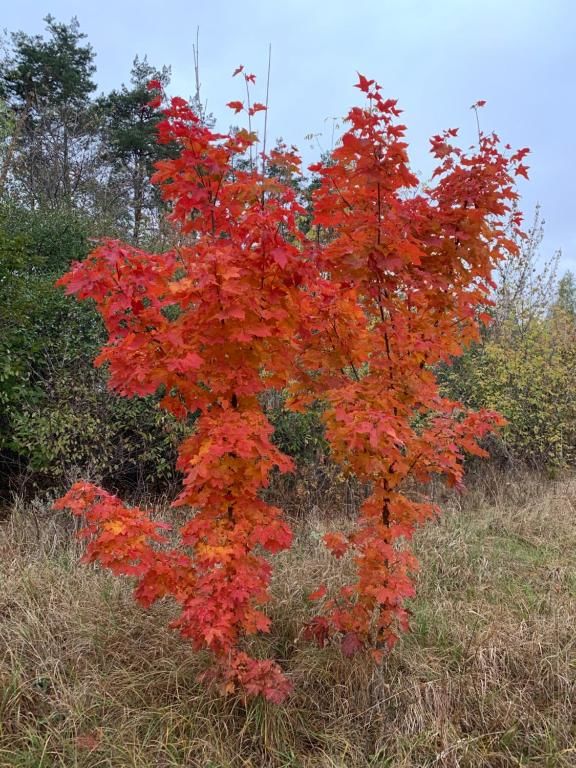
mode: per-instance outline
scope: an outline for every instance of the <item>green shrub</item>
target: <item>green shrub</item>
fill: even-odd
[[[322,407],[320,403],[316,403],[304,412],[294,412],[285,408],[285,396],[279,392],[269,393],[266,411],[268,417],[274,428],[273,442],[285,453],[293,458],[299,465],[313,462],[326,453],[328,448],[324,435],[324,426],[321,419]]]
[[[475,408],[485,407],[499,411],[509,422],[501,433],[499,449],[502,456],[540,467],[557,468],[575,464],[576,460],[576,326],[573,319],[563,312],[553,312],[545,317],[534,317],[521,333],[513,328],[504,329],[468,351],[449,368],[444,369],[440,374],[449,395]]]
[[[53,284],[72,261],[83,258],[90,248],[87,224],[71,212],[30,212],[6,205],[0,208],[0,406],[0,481],[5,490],[17,473],[25,476],[33,487],[62,487],[73,475],[85,475],[98,479],[117,490],[161,491],[174,480],[175,443],[185,428],[157,408],[153,398],[127,400],[115,396],[107,390],[105,370],[95,370],[92,362],[105,338],[100,318],[89,303],[77,303]]]

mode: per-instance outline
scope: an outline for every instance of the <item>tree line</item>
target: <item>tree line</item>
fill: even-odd
[[[159,108],[151,107],[147,83],[154,78],[167,87],[170,77],[169,67],[154,67],[145,56],[134,59],[128,82],[106,94],[96,95],[95,54],[75,18],[67,25],[47,16],[45,36],[15,32],[0,64],[1,129],[2,149],[0,177],[1,191],[13,201],[31,210],[79,210],[99,222],[99,229],[128,239],[135,244],[158,232],[159,198],[150,180],[154,163],[170,150],[159,146],[155,139],[156,126],[161,116]]]

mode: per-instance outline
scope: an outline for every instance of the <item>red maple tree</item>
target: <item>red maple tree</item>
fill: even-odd
[[[270,621],[263,608],[269,599],[271,568],[268,555],[290,547],[292,535],[279,510],[261,497],[274,468],[289,473],[294,463],[271,442],[273,429],[262,410],[260,394],[273,387],[289,391],[288,408],[301,409],[320,399],[332,458],[372,489],[352,533],[327,533],[325,543],[337,558],[348,553],[357,568],[354,582],[330,596],[322,586],[310,597],[323,600],[323,612],[310,623],[306,633],[322,644],[337,636],[346,655],[367,649],[378,659],[408,625],[405,599],[412,596],[415,560],[406,544],[417,526],[438,512],[429,501],[415,501],[406,488],[409,478],[424,483],[439,473],[452,485],[461,483],[464,452],[483,454],[477,441],[501,421],[493,412],[470,413],[440,395],[433,366],[449,359],[478,337],[479,309],[489,303],[491,272],[497,260],[514,251],[520,220],[515,208],[514,174],[525,174],[524,151],[501,150],[497,136],[483,134],[467,154],[454,145],[455,129],[432,138],[432,152],[438,163],[431,182],[421,187],[409,167],[405,131],[396,101],[383,99],[379,84],[360,75],[358,86],[368,102],[348,112],[346,133],[327,161],[310,167],[319,179],[309,233],[300,231],[305,211],[287,179],[300,172],[300,161],[294,150],[276,149],[258,164],[241,162],[258,140],[249,130],[223,135],[206,126],[183,99],[171,99],[158,141],[178,144],[179,156],[158,163],[155,177],[186,244],[165,253],[148,253],[116,241],[106,241],[58,281],[70,293],[95,302],[109,337],[96,362],[108,364],[111,388],[125,397],[162,393],[161,406],[180,418],[198,414],[195,430],[180,446],[178,466],[184,476],[183,490],[174,503],[192,510],[174,545],[167,542],[162,524],[91,483],[77,483],[57,504],[85,517],[83,533],[89,540],[86,557],[136,580],[135,596],[144,606],[169,595],[181,606],[174,626],[198,648],[211,649],[217,661],[215,673],[226,693],[239,689],[279,702],[290,692],[290,684],[277,662],[252,658],[241,648],[244,636],[269,631]],[[253,115],[263,106],[229,102],[232,110]]]

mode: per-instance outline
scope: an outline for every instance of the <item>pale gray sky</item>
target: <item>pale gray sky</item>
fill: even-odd
[[[263,100],[268,44],[272,43],[272,64],[269,135],[297,144],[310,162],[315,154],[303,136],[317,132],[324,148],[330,148],[332,117],[343,115],[360,94],[353,87],[357,70],[379,81],[389,97],[398,98],[409,130],[413,168],[425,177],[429,174],[428,137],[444,128],[459,127],[466,145],[475,141],[476,127],[470,105],[481,98],[488,101],[480,116],[484,131],[494,130],[514,146],[531,146],[530,181],[520,184],[528,222],[538,201],[546,221],[543,256],[562,248],[562,267],[576,269],[576,227],[574,179],[576,169],[575,102],[576,52],[576,2],[569,0],[326,0],[319,2],[259,0],[154,0],[23,0],[3,4],[0,25],[11,31],[42,32],[44,15],[50,13],[63,22],[76,15],[97,54],[99,90],[108,90],[127,80],[133,56],[147,54],[151,64],[172,66],[171,94],[188,97],[194,90],[192,45],[199,25],[202,95],[224,129],[232,122],[226,101],[242,98],[242,81],[229,77],[239,63],[258,76],[256,97]]]

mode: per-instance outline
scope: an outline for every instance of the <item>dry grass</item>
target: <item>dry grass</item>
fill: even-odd
[[[242,768],[289,767],[315,768],[560,766],[576,766],[576,481],[544,484],[529,476],[513,480],[496,476],[463,499],[447,498],[443,520],[420,532],[417,543],[422,563],[418,597],[414,604],[413,631],[378,670],[361,658],[344,660],[336,648],[317,650],[299,640],[300,626],[311,610],[304,595],[319,581],[338,581],[338,567],[320,545],[323,522],[301,526],[295,548],[277,558],[273,636],[257,643],[282,660],[295,684],[295,693],[285,708],[256,701],[224,700],[197,684],[196,677],[206,662],[165,626],[172,609],[163,604],[146,613],[132,603],[129,585],[102,572],[76,564],[80,550],[55,514],[18,508],[0,532],[0,766],[87,768]]]

